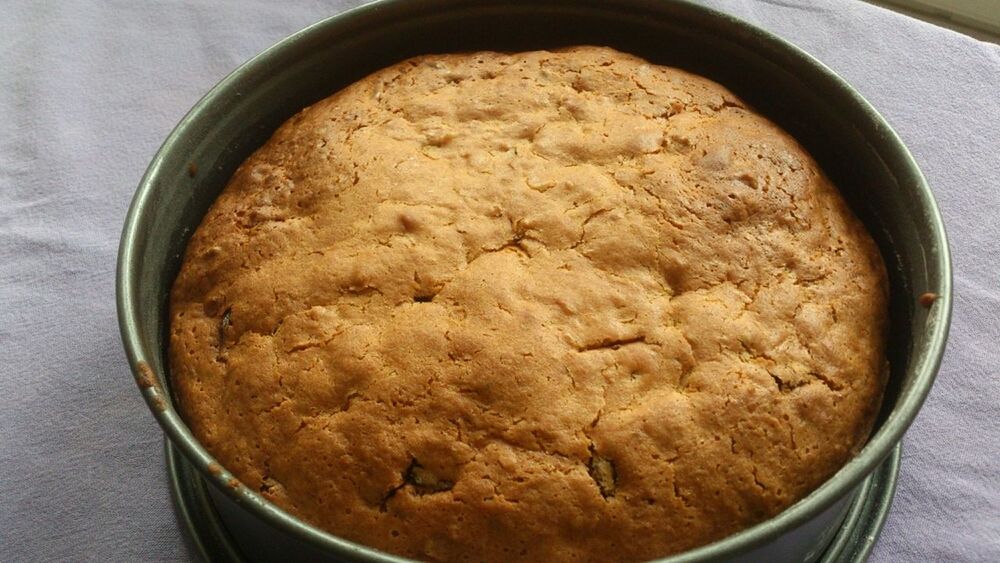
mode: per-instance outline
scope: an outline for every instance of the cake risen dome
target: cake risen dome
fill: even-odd
[[[171,296],[171,375],[184,417],[204,446],[244,483],[292,514],[343,538],[420,560],[637,560],[663,556],[713,541],[772,516],[813,490],[844,464],[869,433],[885,383],[886,274],[875,245],[812,158],[786,133],[713,81],[606,48],[582,47],[552,52],[452,54],[418,57],[384,69],[295,115],[240,167],[193,236]]]

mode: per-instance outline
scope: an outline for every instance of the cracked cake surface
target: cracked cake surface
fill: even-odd
[[[434,560],[641,560],[674,553],[724,537],[781,511],[830,477],[864,441],[876,414],[885,380],[886,275],[876,246],[812,158],[790,136],[715,82],[606,48],[580,47],[551,52],[449,54],[417,57],[380,71],[297,113],[239,168],[193,235],[171,295],[170,374],[182,414],[203,445],[244,483],[292,514],[347,539],[412,558]]]

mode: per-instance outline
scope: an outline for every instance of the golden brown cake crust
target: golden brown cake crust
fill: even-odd
[[[240,167],[193,237],[172,294],[171,374],[185,419],[208,450],[244,482],[284,509],[339,536],[410,557],[435,560],[635,560],[655,557],[712,541],[781,511],[835,473],[868,433],[883,390],[886,280],[877,248],[814,162],[792,138],[714,82],[605,48],[581,47],[554,52],[486,53],[418,57],[387,68],[300,112]]]

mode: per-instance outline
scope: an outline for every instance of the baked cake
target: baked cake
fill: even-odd
[[[886,275],[877,247],[819,167],[793,138],[714,81],[605,48],[581,47],[552,52],[447,54],[414,58],[377,72],[295,115],[238,169],[191,239],[171,299],[171,378],[184,418],[203,445],[245,484],[291,514],[348,540],[416,559],[505,561],[638,560],[674,553],[721,538],[779,513],[835,473],[867,438],[885,385]]]

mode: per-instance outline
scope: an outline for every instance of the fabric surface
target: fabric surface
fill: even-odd
[[[138,180],[165,135],[205,91],[238,65],[291,32],[360,2],[305,0],[277,3],[258,0],[149,2],[105,1],[42,2],[7,0],[0,18],[0,561],[186,561],[194,559],[172,511],[162,453],[162,435],[132,382],[120,343],[114,301],[115,258],[124,215]],[[853,0],[711,0],[707,3],[768,29],[804,48],[849,81],[887,118],[913,152],[935,192],[949,230],[955,270],[955,310],[949,347],[934,390],[904,441],[902,470],[892,512],[873,554],[872,561],[1000,561],[1000,346],[1000,183],[1000,48]]]

